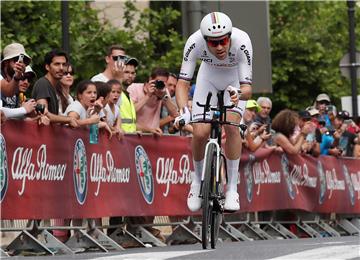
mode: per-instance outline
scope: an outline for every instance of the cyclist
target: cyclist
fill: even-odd
[[[176,98],[181,114],[175,121],[177,126],[179,121],[183,119],[187,125],[191,120],[201,119],[203,115],[203,108],[197,106],[197,102],[205,104],[207,95],[210,90],[213,94],[210,103],[214,107],[217,103],[217,92],[226,89],[224,96],[224,105],[231,105],[231,101],[237,105],[227,113],[227,121],[239,123],[247,101],[239,101],[238,89],[241,89],[241,99],[248,100],[251,96],[252,90],[251,86],[252,80],[252,46],[251,41],[247,33],[237,28],[232,27],[232,22],[226,14],[219,12],[213,12],[208,14],[202,19],[199,30],[190,36],[187,41],[184,49],[182,65],[176,89]],[[237,191],[238,171],[242,143],[239,129],[234,126],[224,125],[227,138],[225,145],[225,151],[228,173],[228,181],[225,196],[225,209],[234,211],[240,209],[239,196]],[[192,149],[195,171],[187,200],[188,207],[192,211],[197,211],[201,208],[200,188],[205,146],[210,133],[210,124],[198,123],[193,125]],[[202,61],[197,75],[195,93],[194,92],[192,114],[187,107],[188,93],[198,58]],[[211,118],[211,111],[205,117]]]

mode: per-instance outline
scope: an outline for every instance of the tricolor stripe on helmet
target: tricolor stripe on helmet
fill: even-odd
[[[211,19],[213,24],[215,24],[219,23],[219,17],[217,12],[213,12],[211,15]]]

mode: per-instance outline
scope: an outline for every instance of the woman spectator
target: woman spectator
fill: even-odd
[[[290,141],[293,134],[294,134],[295,130],[299,125],[299,119],[298,114],[294,111],[286,109],[279,112],[275,117],[272,122],[272,129],[276,132],[273,138],[275,143],[283,149],[283,151],[289,154],[296,154],[300,152],[302,145],[305,140],[306,136],[311,132],[313,126],[311,122],[306,122],[300,130],[300,134],[298,136],[295,140],[294,143]]]
[[[56,92],[59,102],[59,115],[65,115],[65,111],[69,104],[70,104],[75,101],[74,100],[72,96],[70,94],[70,90],[74,82],[74,72],[75,74],[74,67],[70,64],[68,64],[68,66],[64,73],[60,82],[61,83],[56,86]]]

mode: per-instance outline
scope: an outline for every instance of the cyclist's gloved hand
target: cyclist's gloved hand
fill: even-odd
[[[237,105],[240,97],[240,91],[239,89],[234,87],[230,85],[229,85],[226,90],[229,92],[231,101],[234,105]]]
[[[190,123],[191,119],[191,113],[188,108],[189,107],[184,107],[180,112],[180,116],[176,117],[175,120],[175,125],[177,128],[181,127]]]

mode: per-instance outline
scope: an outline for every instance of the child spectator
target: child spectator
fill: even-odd
[[[82,80],[77,86],[77,93],[76,91],[77,100],[70,104],[65,111],[65,115],[66,115],[76,120],[79,126],[85,126],[93,124],[99,123],[100,119],[98,113],[99,109],[94,109],[96,104],[95,103],[97,95],[96,87],[94,83],[89,80]]]
[[[117,80],[112,80],[108,81],[108,85],[110,85],[111,89],[111,90],[108,102],[105,107],[105,111],[107,122],[111,129],[113,134],[114,134],[118,135],[119,140],[123,137],[124,133],[124,132],[121,128],[121,120],[119,106],[117,106],[117,102],[118,102],[122,91],[122,87],[120,82]]]
[[[112,136],[112,131],[108,123],[107,122],[107,115],[105,110],[104,109],[107,104],[109,100],[111,89],[110,85],[104,82],[96,81],[94,83],[96,87],[97,93],[97,97],[96,104],[98,104],[101,108],[99,112],[100,120],[99,125],[98,123],[99,128],[105,128],[105,129],[109,134],[109,138],[113,137]]]

